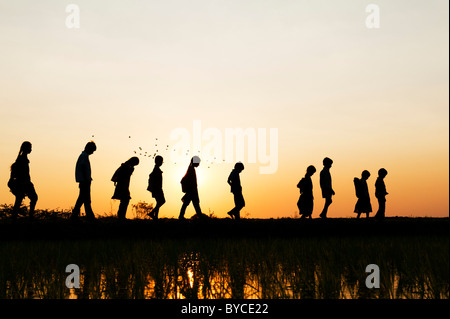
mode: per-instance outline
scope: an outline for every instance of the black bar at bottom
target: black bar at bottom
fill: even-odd
[[[447,310],[450,304],[448,299],[444,300],[244,300],[223,299],[219,300],[0,300],[0,307],[4,313],[9,310],[14,311],[14,317],[20,317],[24,315],[34,315],[41,314],[47,317],[75,316],[79,315],[84,317],[90,314],[101,314],[103,318],[115,318],[119,315],[125,316],[124,319],[129,319],[133,317],[158,318],[289,318],[300,318],[305,317],[320,318],[328,316],[348,318],[375,317],[383,318],[393,311],[400,314],[414,318],[420,313],[426,313],[430,315],[438,314],[442,311]]]

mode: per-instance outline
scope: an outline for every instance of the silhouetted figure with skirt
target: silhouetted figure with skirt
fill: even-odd
[[[192,202],[196,212],[196,217],[205,217],[201,210],[199,203],[199,197],[198,193],[197,180],[195,168],[199,166],[200,162],[200,158],[197,156],[193,156],[191,160],[190,164],[185,175],[184,176],[181,181],[182,191],[186,194],[182,198],[183,204],[180,211],[179,220],[184,220],[185,219],[184,215],[187,207]]]
[[[332,202],[332,196],[336,194],[335,193],[332,187],[332,182],[331,178],[330,169],[333,163],[333,161],[329,158],[327,157],[323,159],[323,165],[324,167],[320,173],[320,185],[322,193],[322,197],[326,200],[325,201],[324,207],[320,215],[321,218],[327,218],[327,215],[328,209]]]
[[[146,189],[152,193],[152,197],[156,199],[156,204],[154,208],[148,215],[153,219],[158,219],[159,210],[162,205],[166,202],[163,190],[163,181],[162,172],[160,168],[163,163],[163,157],[159,155],[155,157],[155,165],[153,171],[149,175],[148,188]]]
[[[300,196],[297,205],[302,219],[307,217],[312,218],[311,216],[313,211],[313,200],[314,202],[313,193],[313,186],[311,176],[316,172],[316,168],[310,164],[307,169],[305,176],[299,182],[296,187],[300,189]]]
[[[231,218],[240,219],[240,212],[243,207],[245,207],[245,201],[242,193],[242,189],[240,179],[240,174],[244,169],[243,163],[239,162],[235,164],[234,168],[230,174],[227,181],[231,188],[231,192],[234,196],[235,207],[227,213]]]
[[[139,164],[139,157],[131,157],[130,159],[123,163],[121,165],[115,172],[111,180],[114,181],[115,189],[112,199],[120,200],[119,208],[117,214],[119,220],[126,220],[126,214],[130,199],[131,199],[129,188],[131,176],[134,171],[135,166]]]
[[[86,216],[89,220],[95,220],[95,216],[92,210],[91,205],[91,182],[92,182],[90,161],[89,160],[89,156],[93,154],[97,150],[96,145],[92,140],[86,144],[84,151],[80,155],[78,159],[76,164],[75,175],[76,180],[79,184],[79,195],[77,199],[76,203],[73,209],[71,217],[72,220],[77,220],[80,214],[80,210],[82,205],[84,205],[85,212]]]
[[[361,213],[365,213],[367,218],[369,218],[369,213],[372,212],[372,208],[370,200],[370,197],[367,184],[367,180],[370,176],[370,172],[364,170],[361,175],[361,179],[354,177],[354,183],[356,195],[358,199],[353,212],[357,213],[357,218],[360,218]]]
[[[12,213],[13,220],[17,218],[22,202],[26,196],[30,199],[29,217],[33,218],[38,197],[30,177],[29,163],[28,154],[30,154],[32,150],[32,144],[26,140],[22,144],[15,162],[11,166],[11,174],[8,183],[10,190],[16,198]]]
[[[385,218],[386,195],[388,195],[384,181],[384,179],[388,173],[386,169],[382,168],[378,171],[378,177],[375,184],[375,195],[378,201],[379,207],[377,212],[375,216],[375,218],[381,220]]]

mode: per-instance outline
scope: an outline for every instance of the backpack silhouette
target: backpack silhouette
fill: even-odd
[[[153,171],[149,174],[148,185],[147,190],[151,192],[157,191],[162,189],[162,179],[161,172],[158,168],[159,172],[158,174],[158,171]]]
[[[182,192],[185,193],[188,191],[188,179],[185,174],[185,176],[181,179],[180,183],[181,183]]]
[[[358,198],[360,198],[362,194],[361,180],[359,178],[355,177],[353,181],[354,183],[355,191],[357,199]]]
[[[11,193],[16,194],[18,184],[17,181],[17,175],[18,175],[16,166],[17,166],[15,161],[11,166],[11,169],[10,178],[8,181],[7,185],[9,188],[11,192]]]
[[[112,182],[116,182],[116,183],[120,181],[122,177],[123,172],[122,165],[115,171],[115,172],[112,177],[111,180]]]
[[[363,192],[361,180],[357,177],[356,176],[353,180],[353,184],[355,185],[355,190],[356,196],[357,198],[361,198],[363,196]]]
[[[300,190],[300,193],[304,193],[305,191],[305,178],[302,178],[298,184],[297,186]]]
[[[147,189],[148,191],[153,192],[154,190],[154,176],[153,172],[149,174],[148,185]]]

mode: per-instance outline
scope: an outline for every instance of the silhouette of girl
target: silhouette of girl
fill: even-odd
[[[245,201],[242,193],[242,189],[240,181],[240,177],[239,175],[244,169],[243,163],[239,162],[235,164],[234,168],[230,174],[227,181],[231,188],[231,192],[233,193],[234,197],[235,207],[227,213],[231,218],[240,219],[240,212],[243,207],[245,207]]]
[[[126,220],[126,213],[129,202],[131,198],[129,189],[130,179],[133,172],[135,166],[139,164],[139,157],[132,157],[121,165],[116,171],[111,179],[114,183],[116,187],[113,195],[111,199],[116,199],[120,200],[119,208],[117,214],[119,220]]]
[[[380,219],[380,220],[385,218],[386,199],[386,195],[388,195],[384,181],[384,179],[387,175],[388,173],[386,169],[382,168],[378,170],[378,177],[375,184],[375,195],[378,201],[379,207],[379,208],[375,216],[375,218]]]
[[[163,157],[159,155],[155,157],[155,165],[153,170],[149,176],[149,181],[147,190],[151,192],[153,197],[156,201],[156,205],[152,211],[148,215],[153,219],[158,219],[159,210],[162,205],[166,202],[164,194],[162,187],[163,185],[163,181],[162,172],[160,168],[163,163]]]
[[[300,194],[301,194],[297,203],[301,217],[302,218],[308,218],[306,217],[313,218],[311,217],[313,210],[313,186],[311,176],[316,172],[316,168],[314,166],[310,165],[307,169],[305,177],[300,180],[297,186],[300,190]]]
[[[184,220],[185,219],[184,215],[187,207],[192,202],[196,212],[196,217],[202,218],[206,216],[202,212],[199,203],[199,198],[195,168],[199,166],[200,162],[200,158],[197,156],[193,156],[191,160],[190,164],[185,175],[181,180],[182,190],[185,194],[182,198],[183,203],[180,211],[179,220]]]
[[[35,189],[30,177],[29,164],[28,154],[30,154],[32,150],[32,145],[29,141],[24,141],[21,146],[16,160],[11,166],[11,176],[8,185],[11,191],[16,197],[15,202],[13,209],[13,218],[16,219],[22,202],[25,197],[28,197],[30,200],[29,217],[33,219],[36,204],[38,197],[36,193]]]
[[[357,218],[359,218],[362,213],[366,213],[367,218],[369,217],[369,213],[372,212],[372,208],[370,200],[370,197],[367,184],[367,180],[370,176],[370,171],[364,170],[361,175],[361,180],[355,177],[354,180],[356,195],[358,199],[355,208],[354,212],[357,213]]]

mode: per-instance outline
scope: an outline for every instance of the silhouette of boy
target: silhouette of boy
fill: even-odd
[[[126,220],[126,214],[130,199],[131,199],[129,188],[131,176],[134,171],[135,166],[139,164],[139,157],[131,157],[130,159],[123,163],[121,165],[115,172],[111,180],[114,182],[115,190],[112,199],[116,199],[120,200],[119,208],[117,214],[119,220]]]
[[[354,182],[356,193],[358,199],[355,208],[354,212],[357,213],[357,218],[360,218],[361,213],[366,213],[366,217],[368,218],[371,211],[372,213],[372,208],[370,200],[370,197],[367,184],[367,180],[370,176],[370,171],[364,170],[361,175],[361,179],[354,177]]]
[[[240,181],[240,174],[244,169],[243,163],[239,162],[235,164],[234,168],[230,174],[227,181],[231,188],[231,192],[234,196],[235,207],[227,213],[231,218],[240,219],[240,212],[243,207],[245,207],[245,201],[243,197],[241,184]]]
[[[375,218],[380,219],[380,220],[385,218],[385,214],[386,196],[388,194],[386,190],[386,185],[385,187],[384,179],[388,173],[386,169],[382,168],[378,171],[378,177],[375,184],[375,195],[378,201],[379,207],[379,208],[375,216]]]
[[[316,168],[310,164],[306,171],[305,177],[302,178],[297,185],[300,190],[300,196],[297,205],[302,219],[307,217],[312,218],[311,216],[313,211],[313,186],[311,176],[316,172]]]
[[[163,183],[162,172],[160,168],[163,163],[163,157],[159,155],[155,157],[155,165],[153,170],[149,176],[149,181],[147,190],[151,192],[153,197],[156,201],[156,205],[152,211],[148,215],[153,219],[158,219],[158,215],[160,207],[166,202],[164,194],[162,187]]]
[[[76,180],[79,184],[79,195],[76,202],[72,212],[71,219],[78,219],[80,212],[81,206],[84,205],[86,217],[90,220],[95,220],[95,216],[92,210],[91,205],[91,182],[92,182],[90,161],[89,160],[89,156],[93,154],[96,150],[96,145],[93,141],[89,141],[86,145],[83,152],[80,155],[78,159],[76,164],[75,175]]]
[[[185,175],[181,180],[182,190],[185,194],[182,198],[183,204],[180,211],[179,219],[184,220],[185,211],[188,205],[192,202],[196,212],[197,217],[202,217],[206,216],[202,212],[199,203],[199,197],[198,193],[196,173],[195,168],[199,166],[200,162],[200,158],[197,156],[193,156],[191,160],[190,164]]]
[[[320,185],[322,192],[322,197],[325,198],[325,202],[324,207],[320,215],[321,218],[327,218],[327,214],[328,208],[332,202],[332,196],[336,194],[335,193],[332,187],[332,182],[331,178],[330,169],[333,163],[333,161],[329,158],[327,157],[323,159],[323,165],[324,167],[320,173]]]
[[[33,219],[36,204],[38,197],[35,190],[33,183],[31,182],[29,166],[29,160],[27,156],[31,153],[32,149],[32,144],[26,140],[22,144],[15,162],[11,166],[11,174],[9,182],[8,180],[8,185],[11,191],[16,198],[12,213],[13,219],[17,218],[20,207],[22,202],[25,197],[29,197],[30,201],[29,217]]]

